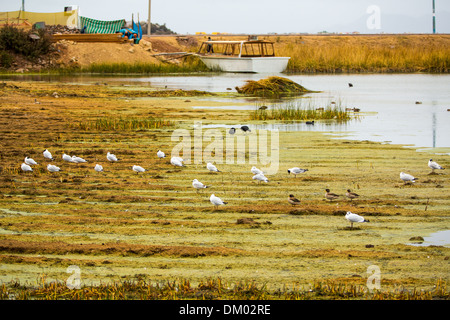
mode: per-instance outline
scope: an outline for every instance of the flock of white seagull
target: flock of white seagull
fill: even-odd
[[[370,222],[363,217],[349,211],[345,214],[345,218],[351,223],[351,228],[353,228],[353,223]],[[268,179],[261,170],[253,166],[250,172],[255,175],[251,179],[261,182],[269,183]],[[33,172],[32,165],[39,165],[36,161],[26,156],[24,162],[20,165],[23,172]],[[61,158],[65,161],[75,163],[84,163],[88,161],[80,157],[68,155],[64,153]],[[401,172],[400,175],[400,179],[405,183],[413,183],[419,179],[407,173]],[[213,194],[210,197],[210,202],[216,207],[227,204],[228,203]],[[183,161],[185,160],[180,157],[172,157],[170,163],[175,166],[184,167]],[[435,170],[443,170],[443,167],[431,159],[428,162],[428,167],[432,169],[432,173]],[[204,189],[210,187],[195,179],[192,182],[192,186],[197,190]],[[296,167],[287,170],[289,175],[290,174],[298,175],[309,170]],[[331,201],[335,199],[339,198],[339,194],[331,193],[329,189],[326,189],[325,198]],[[294,195],[290,194],[287,201],[293,206],[297,205],[301,203]],[[50,173],[62,171],[57,165],[48,164],[47,169]],[[351,200],[359,197],[359,195],[347,188],[346,196]],[[107,152],[107,160],[111,162],[116,162],[120,160],[114,154]],[[216,166],[209,162],[205,165],[207,169],[212,172],[220,172]],[[53,161],[55,159],[47,148],[43,153],[45,159]],[[138,173],[142,173],[146,171],[143,167],[137,165],[133,165],[132,170]],[[159,149],[156,156],[159,158],[165,158],[165,153]],[[96,164],[94,170],[98,172],[102,172],[103,168],[100,164]]]

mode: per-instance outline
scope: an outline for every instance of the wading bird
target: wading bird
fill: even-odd
[[[165,158],[165,153],[163,151],[159,150],[158,150],[157,154],[158,158]]]
[[[27,163],[22,163],[21,166],[22,171],[27,172],[32,172],[33,170],[30,165],[26,164]]]
[[[400,179],[404,181],[405,185],[407,183],[413,182],[414,184],[415,180],[418,180],[418,178],[416,178],[413,176],[409,174],[402,172],[400,174]]]
[[[213,194],[210,197],[210,201],[217,209],[218,207],[218,206],[227,204],[228,203],[221,200],[221,199]]]
[[[111,162],[117,162],[119,160],[116,156],[116,155],[109,152],[107,152],[107,160]]]
[[[258,180],[260,182],[262,181],[267,183],[268,182],[269,182],[268,178],[266,177],[261,173],[259,174],[257,174],[252,177],[253,180]]]
[[[183,160],[181,158],[177,157],[172,157],[170,161],[171,164],[175,166],[183,167],[184,166],[182,162]]]
[[[72,156],[72,162],[77,163],[84,163],[88,161],[80,157],[76,156]]]
[[[192,183],[192,185],[197,191],[197,193],[199,189],[202,189],[210,187],[206,185],[205,185],[196,179],[194,179]]]
[[[293,206],[298,205],[300,204],[300,200],[297,199],[294,195],[290,194],[288,198],[288,202]]]
[[[338,195],[330,192],[330,189],[324,189],[326,190],[325,197],[327,199],[331,201],[336,199],[340,196]]]
[[[43,155],[45,158],[53,161],[55,159],[51,156],[53,155],[46,149],[45,151],[44,149]]]
[[[292,174],[291,173],[295,175],[296,176],[298,174],[303,173],[309,170],[307,169],[303,169],[296,167],[292,167],[294,168],[291,168],[287,170],[288,174]]]
[[[351,228],[353,228],[353,223],[358,222],[358,223],[369,222],[369,221],[363,218],[363,217],[349,211],[348,211],[345,216],[345,217],[351,224]]]
[[[25,164],[30,165],[38,165],[38,164],[35,160],[31,159],[33,158],[25,157],[25,161],[24,159]]]
[[[133,165],[132,170],[138,173],[138,174],[141,173],[145,172],[145,169],[143,167],[135,165]]]
[[[254,166],[251,168],[251,172],[255,175],[259,174],[263,174],[263,171],[259,169]]]
[[[432,172],[435,172],[433,171],[437,169],[440,170],[444,170],[444,168],[437,163],[431,159],[430,159],[428,163],[428,165],[432,170]]]
[[[56,172],[63,171],[60,168],[54,165],[48,164],[47,166],[47,170],[50,172]]]
[[[347,189],[346,196],[348,198],[351,200],[352,200],[359,197],[359,194],[353,192],[352,193],[350,189]]]
[[[216,166],[211,163],[207,163],[207,166],[206,166],[209,171],[214,172],[220,172],[217,168]]]

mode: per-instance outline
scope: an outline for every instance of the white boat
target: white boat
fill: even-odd
[[[286,68],[290,57],[276,57],[274,49],[273,42],[262,40],[223,41],[213,40],[209,40],[202,43],[197,55],[208,68],[228,72],[251,73],[282,73]]]

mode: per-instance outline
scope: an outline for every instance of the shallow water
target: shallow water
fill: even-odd
[[[348,122],[344,124],[332,124],[325,122],[316,122],[314,127],[301,124],[289,124],[269,125],[282,130],[308,130],[337,132],[347,138],[384,142],[428,148],[450,148],[450,110],[450,79],[450,75],[412,74],[366,74],[362,75],[281,75],[302,85],[308,89],[321,92],[304,95],[320,106],[327,106],[332,100],[344,107],[359,108],[363,116],[357,120]],[[244,85],[246,80],[257,80],[267,77],[267,75],[255,74],[226,74],[226,75],[203,77],[154,77],[149,80],[152,86],[190,90],[194,89],[218,92],[224,92],[228,88],[233,88]],[[258,106],[254,102],[246,105],[234,105],[223,107],[224,109],[253,110]],[[244,103],[244,100],[234,99],[235,102]],[[353,83],[353,87],[349,87],[349,83]]]
[[[331,132],[338,138],[384,142],[423,148],[445,148],[435,151],[450,156],[450,110],[450,75],[443,74],[365,74],[325,75],[292,75],[276,74],[295,81],[308,89],[321,92],[304,95],[316,104],[324,107],[332,101],[340,103],[342,107],[359,108],[363,116],[358,119],[339,124],[322,121],[316,121],[314,126],[308,126],[303,123],[284,123],[253,126],[254,129],[302,130]],[[35,76],[13,77],[19,80],[23,79],[39,81],[56,81],[76,83],[107,83],[111,85],[151,87],[172,89],[199,90],[214,92],[236,92],[235,87],[244,85],[247,80],[257,80],[271,76],[267,74],[241,74],[224,73],[220,74],[197,76],[128,76],[98,77],[85,75],[81,76]],[[252,110],[260,106],[255,99],[237,98],[228,99],[221,97],[202,100],[227,102],[228,106],[220,107],[224,109],[241,110]],[[222,127],[232,127],[238,124],[223,124]],[[262,103],[271,105],[267,100]],[[353,88],[347,84],[352,82]],[[217,124],[212,126],[221,127]]]
[[[441,246],[450,247],[450,230],[444,230],[442,231],[436,232],[427,237],[424,237],[424,241],[420,243],[409,243],[409,245],[418,246],[432,246],[430,245],[437,246]]]

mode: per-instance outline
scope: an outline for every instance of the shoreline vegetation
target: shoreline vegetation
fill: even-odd
[[[294,102],[288,102],[271,105],[270,108],[265,108],[257,107],[250,114],[250,120],[261,120],[259,121],[276,120],[284,121],[293,120],[297,121],[304,120],[333,120],[337,122],[344,122],[358,117],[359,115],[344,108],[339,104],[333,103],[325,107],[319,107],[313,101],[308,101],[308,105],[303,105],[302,101],[297,100]]]
[[[323,73],[428,73],[450,73],[450,35],[347,35],[330,35],[324,36],[303,35],[299,36],[261,36],[260,39],[274,41],[277,56],[291,56],[285,74],[302,73],[306,74]],[[83,73],[152,73],[175,72],[181,73],[192,72],[206,72],[210,71],[194,55],[179,60],[174,64],[164,62],[160,65],[141,63],[114,63],[94,64],[86,68],[72,70]],[[197,52],[198,47],[183,48],[193,53]],[[231,37],[212,37],[217,40],[228,39]],[[202,40],[197,38],[198,43]]]
[[[276,56],[290,56],[286,74],[299,73],[311,74],[321,73],[448,73],[450,69],[450,34],[388,34],[366,35],[259,35],[258,39],[274,41]],[[41,46],[31,45],[27,46],[23,45],[26,34],[18,31],[14,32],[13,28],[3,28],[0,33],[4,45],[0,45],[0,73],[14,74],[14,59],[20,56],[19,63],[28,64],[23,58],[38,60],[45,66],[36,71],[24,67],[19,70],[25,73],[53,73],[70,74],[74,73],[101,74],[133,73],[140,74],[183,73],[203,73],[210,72],[198,57],[188,54],[197,52],[202,41],[206,40],[208,36],[185,35],[143,37],[147,43],[152,43],[153,49],[147,52],[148,62],[143,57],[136,61],[127,50],[119,57],[119,62],[110,62],[108,54],[92,63],[78,63],[76,43],[70,44],[65,41],[62,48],[58,47],[55,63],[44,64],[55,52],[51,47],[47,37],[41,34]],[[212,40],[232,40],[247,39],[245,35],[213,35]],[[154,58],[162,52],[185,52],[184,57]],[[70,57],[65,47],[71,45]],[[119,44],[126,49],[129,44]],[[95,44],[92,44],[92,51],[95,51]],[[79,56],[87,55],[86,51]],[[21,49],[26,47],[28,51]]]
[[[291,56],[287,72],[292,73],[411,73],[415,72],[446,73],[450,72],[450,35],[380,35],[366,36],[362,35],[352,36],[326,36],[322,38],[311,36],[299,36],[289,41],[280,39],[278,51],[279,56]]]

